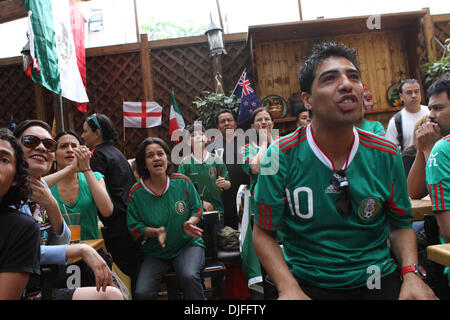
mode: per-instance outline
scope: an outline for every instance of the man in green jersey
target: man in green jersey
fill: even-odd
[[[447,75],[433,83],[428,90],[430,114],[429,115],[430,122],[429,126],[432,126],[431,132],[440,132],[442,138],[434,144],[428,144],[429,148],[425,147],[424,155],[426,163],[425,168],[426,180],[428,192],[430,196],[433,208],[440,230],[440,239],[442,243],[450,243],[450,76]],[[446,267],[444,272],[448,279],[450,285],[450,268]],[[427,131],[427,128],[423,126],[422,131]]]
[[[395,145],[382,137],[354,128],[362,118],[363,88],[355,50],[333,43],[325,43],[317,46],[300,70],[300,85],[305,106],[314,113],[311,124],[275,141],[269,148],[262,162],[255,194],[257,213],[253,241],[259,259],[277,287],[280,299],[436,299],[434,294],[418,275],[422,270],[418,265],[416,238],[411,225],[413,220],[401,157]],[[282,250],[274,238],[276,232],[283,245]],[[390,256],[390,248],[396,259]]]

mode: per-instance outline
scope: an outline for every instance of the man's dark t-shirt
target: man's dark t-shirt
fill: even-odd
[[[40,275],[40,229],[38,224],[32,217],[11,208],[2,208],[0,215],[0,273],[7,272],[14,272],[27,273]]]
[[[212,140],[207,143],[207,150],[221,157],[226,165],[228,170],[229,177],[231,184],[231,189],[222,191],[222,196],[224,207],[224,225],[229,226],[237,230],[238,228],[238,217],[236,207],[236,197],[240,184],[249,184],[249,176],[244,173],[242,169],[243,161],[241,151],[246,143],[246,139],[242,136],[236,136],[229,143],[224,139],[220,137]]]

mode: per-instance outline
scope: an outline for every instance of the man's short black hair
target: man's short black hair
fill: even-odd
[[[236,114],[231,110],[229,109],[226,109],[222,110],[217,114],[215,118],[216,124],[217,126],[219,122],[219,120],[218,120],[220,115],[225,113],[229,113],[232,114],[233,118],[234,118],[235,122],[237,122],[237,118]]]
[[[301,113],[306,112],[308,112],[308,114],[311,118],[311,111],[307,109],[304,106],[300,108],[299,111],[296,116],[296,120],[298,123]]]
[[[446,92],[447,94],[447,98],[450,99],[450,75],[446,74],[437,80],[429,87],[427,91],[427,95],[428,99],[432,96],[441,94],[442,92]]]
[[[402,82],[399,88],[399,92],[402,93],[403,93],[402,89],[405,84],[410,84],[419,83],[418,80],[414,79],[407,79],[403,81]]]
[[[351,62],[359,72],[359,63],[357,59],[357,53],[355,49],[346,47],[346,46],[340,43],[327,42],[323,42],[313,46],[313,51],[311,55],[304,63],[300,68],[299,73],[299,80],[301,91],[304,92],[311,93],[311,89],[313,81],[315,77],[315,73],[318,66],[322,61],[331,57],[341,57],[345,58]]]

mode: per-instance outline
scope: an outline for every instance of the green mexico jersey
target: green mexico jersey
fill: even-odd
[[[428,188],[433,207],[433,211],[441,211],[450,210],[450,134],[436,143],[431,152],[425,169]]]
[[[385,135],[385,130],[383,126],[380,122],[376,121],[364,120],[362,124],[358,127],[356,127],[366,131],[374,133],[381,136]]]
[[[430,155],[425,168],[426,176],[426,180],[430,197],[432,203],[433,211],[443,211],[450,210],[450,135],[448,135],[436,143],[433,148]],[[444,271],[449,281],[450,286],[450,268],[446,267]],[[439,236],[441,243],[445,243],[443,235],[440,231]]]
[[[224,213],[224,209],[220,190],[216,183],[217,178],[220,176],[227,180],[228,180],[228,171],[226,166],[223,162],[221,158],[213,154],[208,153],[204,161],[202,162],[195,158],[192,154],[185,158],[178,167],[178,172],[185,175],[190,178],[193,183],[197,185],[199,194],[203,194],[203,200],[211,203],[215,210],[219,211],[222,216]]]
[[[183,229],[183,224],[192,216],[201,217],[203,212],[198,194],[192,182],[186,176],[179,174],[173,174],[168,177],[165,190],[161,195],[156,194],[146,185],[142,179],[131,188],[129,195],[129,201],[127,211],[127,222],[129,230],[135,239],[141,239],[147,227],[157,228],[164,226],[166,230],[166,247],[162,248],[156,238],[149,238],[145,240],[141,248],[144,254],[150,256],[162,259],[173,259],[186,247],[191,245],[204,246],[203,238],[196,239],[186,234]]]
[[[382,277],[394,271],[396,267],[389,250],[387,243],[389,224],[399,228],[411,228],[413,220],[402,160],[396,146],[384,138],[355,128],[353,145],[343,169],[347,176],[353,211],[349,217],[341,217],[336,208],[336,201],[341,197],[340,190],[335,188],[331,181],[334,165],[330,158],[322,151],[315,141],[310,125],[300,128],[288,135],[279,139],[270,146],[262,161],[255,191],[256,211],[255,223],[262,229],[278,231],[287,263],[292,273],[299,281],[326,288],[353,288],[365,286],[375,267],[379,268]]]

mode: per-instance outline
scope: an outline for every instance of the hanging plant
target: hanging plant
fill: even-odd
[[[201,97],[197,96],[193,103],[196,104],[199,115],[205,129],[216,128],[215,118],[217,114],[224,110],[230,110],[235,113],[238,114],[240,103],[240,99],[232,93],[228,96],[224,94],[206,91],[203,91]]]
[[[450,55],[446,54],[448,55],[444,56],[439,60],[434,59],[429,63],[422,65],[421,69],[422,71],[423,79],[425,90],[427,90],[430,85],[439,78],[445,74],[450,74]]]

